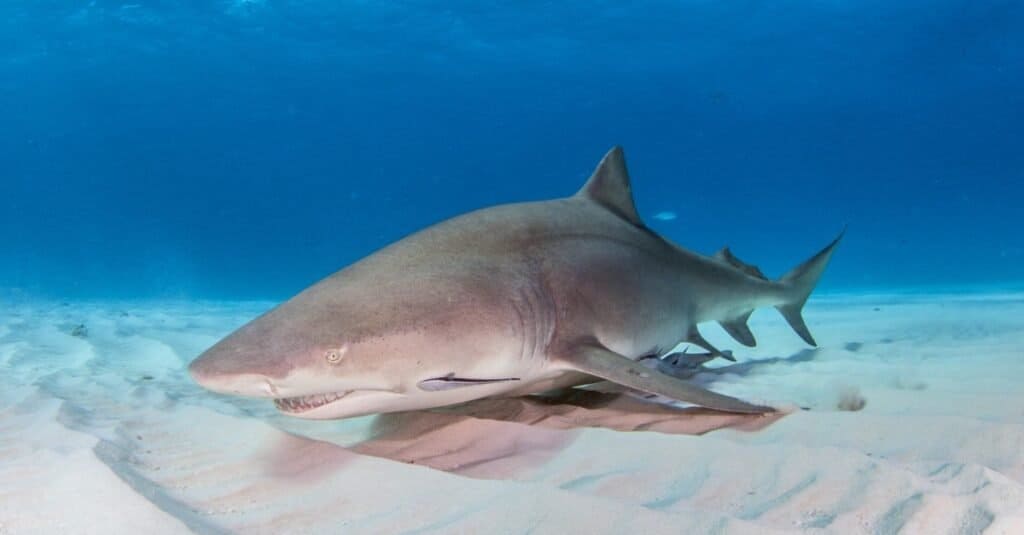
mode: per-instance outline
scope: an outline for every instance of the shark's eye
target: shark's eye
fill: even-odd
[[[328,363],[333,364],[338,364],[342,360],[343,356],[343,351],[336,349],[331,349],[326,352],[325,357]]]

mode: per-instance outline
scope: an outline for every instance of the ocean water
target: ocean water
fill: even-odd
[[[1018,210],[1024,161],[1020,115],[1024,99],[1024,6],[1015,1],[773,2],[648,1],[637,3],[342,2],[249,0],[197,1],[6,1],[0,8],[0,244],[0,287],[51,297],[200,297],[278,299],[418,228],[479,206],[568,195],[577,189],[609,146],[620,143],[627,151],[639,209],[654,229],[695,250],[710,253],[725,244],[775,276],[823,245],[846,224],[851,231],[822,288],[842,290],[1021,286],[1024,251]]]
[[[1024,533],[1024,361],[1019,348],[1024,319],[1024,3],[1016,0],[549,2],[250,0],[10,0],[0,3],[0,535],[31,533]],[[848,229],[804,315],[820,346],[808,347],[771,311],[754,313],[750,325],[760,344],[744,349],[716,326],[700,327],[709,340],[738,357],[688,372],[687,381],[724,394],[781,408],[772,417],[717,413],[619,390],[587,390],[565,400],[495,399],[450,408],[330,421],[304,421],[281,414],[269,400],[218,395],[198,387],[186,371],[190,361],[226,335],[313,282],[418,229],[479,207],[572,195],[611,146],[624,146],[640,215],[651,229],[692,250],[710,254],[724,245],[775,278]]]

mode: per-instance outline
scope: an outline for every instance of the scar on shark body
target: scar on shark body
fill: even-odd
[[[528,395],[604,381],[720,411],[755,414],[774,412],[773,408],[750,403],[696,386],[660,367],[651,368],[638,361],[649,356],[664,356],[683,341],[704,348],[703,358],[733,357],[710,344],[697,329],[700,323],[717,322],[738,342],[749,347],[757,343],[746,322],[755,308],[773,306],[808,345],[816,344],[800,313],[842,236],[777,280],[769,280],[757,267],[741,262],[727,247],[709,258],[678,246],[646,227],[636,211],[622,148],[615,147],[605,156],[581,190],[569,198],[497,206],[471,212],[423,229],[325,278],[216,343],[189,365],[190,374],[200,385],[220,393],[273,399],[279,411],[301,418],[328,419],[447,406],[476,399]]]

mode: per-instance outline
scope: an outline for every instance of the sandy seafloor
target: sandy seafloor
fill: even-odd
[[[517,400],[484,402],[454,410],[323,422],[302,421],[278,415],[269,402],[228,398],[208,393],[191,383],[184,366],[204,348],[268,307],[270,303],[158,302],[66,303],[15,301],[0,308],[0,533],[421,533],[762,533],[791,531],[833,533],[1024,533],[1024,294],[838,295],[813,298],[805,314],[821,348],[808,350],[773,311],[758,311],[751,325],[761,344],[755,351],[736,346],[716,327],[703,328],[712,341],[735,349],[740,361],[694,379],[743,399],[807,407],[780,418],[744,417],[670,408],[624,396],[589,394],[560,404]],[[841,397],[866,399],[861,411],[837,410]],[[79,323],[88,329],[84,337],[70,335]]]

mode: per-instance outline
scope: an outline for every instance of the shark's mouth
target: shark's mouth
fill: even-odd
[[[274,399],[274,404],[280,411],[293,414],[302,413],[326,405],[344,397],[352,392],[350,391],[332,393],[318,394],[296,397]]]

